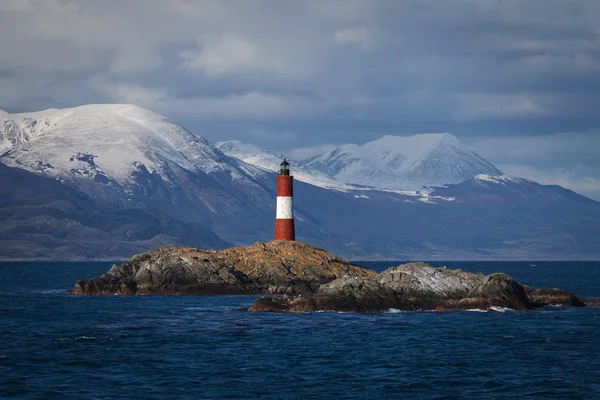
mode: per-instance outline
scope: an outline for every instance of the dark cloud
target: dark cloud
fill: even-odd
[[[161,112],[210,140],[242,139],[280,151],[351,142],[363,143],[382,135],[448,131],[471,144],[495,162],[549,183],[560,169],[563,182],[592,195],[600,166],[600,161],[586,155],[576,164],[577,154],[586,154],[587,138],[600,136],[600,115],[596,109],[600,99],[600,4],[595,0],[437,0],[364,0],[284,2],[278,0],[230,1],[146,0],[3,0],[0,5],[0,107],[14,112],[101,102],[131,102]],[[568,156],[552,149],[554,166],[535,153],[547,141],[559,142],[559,132],[571,132]],[[531,158],[511,153],[511,143],[530,150]],[[503,141],[489,152],[488,144],[494,140]],[[285,139],[272,140],[279,131]]]

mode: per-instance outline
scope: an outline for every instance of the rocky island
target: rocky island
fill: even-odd
[[[518,310],[530,310],[551,305],[585,307],[585,300],[561,289],[540,289],[522,284],[506,274],[498,273],[486,275],[434,267],[426,263],[418,262],[403,264],[378,274],[371,270],[348,262],[332,254],[308,244],[292,241],[273,241],[266,243],[258,242],[248,247],[236,247],[220,251],[178,247],[161,248],[137,255],[120,265],[115,265],[106,273],[98,277],[76,283],[72,293],[86,295],[182,295],[267,294],[272,296],[260,297],[248,308],[241,310],[253,312],[306,312],[321,311],[382,312],[390,309],[447,311],[454,310],[508,308]]]
[[[236,247],[224,250],[200,250],[195,248],[175,247],[160,248],[137,255],[120,265],[115,265],[106,273],[98,277],[76,283],[73,293],[88,295],[146,295],[150,294],[173,295],[271,294],[303,294],[315,292],[321,285],[346,276],[373,277],[377,275],[374,271],[350,263],[332,254],[308,244],[292,241],[273,241],[266,243],[258,242],[248,247]]]
[[[484,310],[507,308],[518,310],[530,310],[551,305],[574,306],[578,307],[585,306],[584,301],[571,293],[558,289],[541,289],[523,285],[508,275],[501,273],[486,275],[442,268],[435,268],[428,264],[416,261],[391,268],[375,276],[362,277],[354,276],[346,276],[321,286],[312,296],[262,297],[256,300],[253,305],[243,311],[262,312],[302,312],[325,311],[364,312],[380,312],[392,309],[418,311],[442,311],[475,309]]]

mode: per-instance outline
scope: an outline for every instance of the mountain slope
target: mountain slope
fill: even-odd
[[[235,140],[229,141],[217,142],[214,146],[227,155],[254,166],[273,172],[278,173],[281,163],[286,157],[277,153],[270,152],[258,146]],[[341,189],[350,189],[351,186],[339,182],[325,174],[317,170],[303,167],[301,163],[288,158],[287,161],[289,161],[293,169],[294,179],[324,188]]]
[[[60,188],[68,187],[84,199],[72,195],[66,203],[52,199],[38,203],[47,191],[51,194],[63,189],[47,189],[21,196],[3,209],[0,217],[6,230],[0,245],[14,256],[30,253],[40,243],[49,251],[61,252],[63,247],[77,256],[127,246],[160,244],[178,237],[189,241],[203,234],[194,227],[198,223],[233,244],[245,244],[273,239],[277,174],[270,172],[280,164],[279,156],[273,156],[266,166],[276,164],[269,170],[245,163],[243,155],[233,158],[160,115],[133,106],[105,105],[27,114],[1,114],[0,142],[3,150],[0,160],[44,176]],[[430,179],[438,174],[447,181],[468,176],[463,182],[442,188],[413,191],[337,185],[328,189],[297,180],[294,189],[294,207],[298,240],[307,242],[352,259],[497,259],[600,258],[600,204],[558,187],[538,185],[530,181],[494,175],[497,170],[463,147],[450,135],[433,135],[408,151],[408,145],[399,150],[396,138],[390,137],[369,146],[370,158],[360,158],[379,171],[399,174],[388,179]],[[309,171],[292,164],[292,174]],[[4,196],[10,196],[10,185],[4,185]],[[477,175],[487,168],[494,172],[490,175]],[[378,183],[376,173],[367,183]],[[270,156],[260,153],[263,162]],[[19,242],[10,247],[14,236]]]
[[[312,170],[318,170],[342,182],[370,186],[380,189],[396,189],[413,190],[431,186],[440,186],[462,182],[479,174],[502,175],[500,171],[463,144],[455,137],[447,133],[441,134],[422,134],[409,137],[387,136],[360,146],[354,144],[344,145],[325,153],[310,158],[302,162],[302,167]]]
[[[183,128],[156,113],[132,105],[89,105],[69,109],[59,110],[53,109],[35,113],[5,114],[0,136],[0,154],[13,150],[12,156],[5,159],[28,169],[42,170],[48,174],[59,177],[72,176],[91,176],[98,180],[110,179],[124,183],[132,181],[142,165],[150,172],[159,174],[162,178],[169,178],[164,169],[163,162],[171,162],[186,170],[198,170],[208,173],[228,170],[227,164],[207,141],[191,134]],[[38,164],[40,158],[48,159],[47,164]]]
[[[176,244],[207,248],[223,248],[230,245],[208,230],[198,224],[185,224],[169,217],[164,213],[155,209],[139,209],[117,210],[100,208],[88,197],[76,190],[54,179],[37,175],[21,169],[13,168],[0,164],[0,221],[0,258],[47,258],[62,259],[85,258],[125,258],[142,251],[165,245]]]
[[[266,172],[224,155],[204,139],[193,135],[183,128],[160,115],[133,105],[108,105],[83,106],[69,109],[20,114],[4,114],[0,135],[0,162],[59,179],[85,193],[100,205],[125,208],[138,207],[151,207],[161,209],[173,217],[188,222],[200,222],[208,226],[238,223],[240,228],[229,236],[235,241],[245,241],[252,230],[252,226],[265,207],[260,205],[270,203],[270,195],[260,180],[266,178]],[[247,218],[240,221],[239,214],[245,214]]]

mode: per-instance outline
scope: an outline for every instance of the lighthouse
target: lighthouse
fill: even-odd
[[[289,164],[285,159],[280,165],[280,172],[277,178],[277,194],[276,217],[275,240],[284,240],[295,241],[295,235],[293,211],[293,176],[290,175]]]

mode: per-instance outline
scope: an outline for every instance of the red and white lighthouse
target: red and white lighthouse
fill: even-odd
[[[289,163],[284,159],[280,166],[280,173],[277,177],[277,196],[275,238],[275,240],[284,240],[295,241],[295,235],[293,211],[293,176],[290,176]]]

